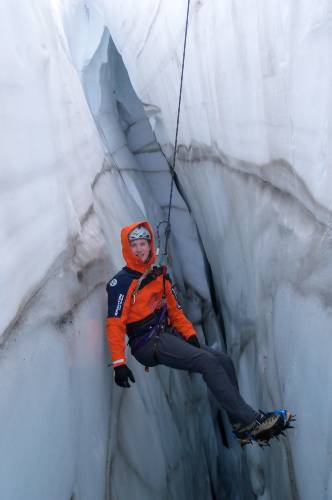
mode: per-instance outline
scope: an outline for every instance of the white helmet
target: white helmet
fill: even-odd
[[[129,241],[132,241],[140,239],[144,239],[151,240],[151,235],[149,231],[143,226],[137,226],[135,229],[130,232],[128,237]]]

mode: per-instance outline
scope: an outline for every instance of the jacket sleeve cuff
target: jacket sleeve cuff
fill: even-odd
[[[186,332],[184,333],[180,332],[185,339],[186,340],[187,340],[192,336],[197,336],[196,332],[194,331],[196,330],[191,330],[193,331]]]
[[[124,358],[119,358],[121,359],[114,360],[112,363],[114,368],[118,366],[125,365],[126,363],[126,359]]]

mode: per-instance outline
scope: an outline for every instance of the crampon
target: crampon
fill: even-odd
[[[281,409],[266,413],[260,411],[256,418],[256,420],[251,427],[241,428],[234,429],[234,434],[240,443],[242,448],[243,447],[248,444],[253,444],[254,441],[261,447],[270,446],[270,440],[273,438],[279,439],[279,436],[285,436],[285,431],[294,427],[292,424],[296,419],[294,414],[285,409]]]

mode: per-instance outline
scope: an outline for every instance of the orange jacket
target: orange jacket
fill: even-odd
[[[124,227],[121,232],[122,252],[127,265],[115,276],[108,282],[106,287],[108,294],[108,316],[106,324],[106,332],[108,344],[114,367],[126,364],[125,349],[126,325],[145,319],[161,307],[163,291],[163,276],[159,275],[151,280],[147,278],[145,284],[138,291],[135,298],[133,294],[138,283],[140,276],[152,266],[156,259],[153,230],[147,221],[142,221]],[[171,325],[186,339],[196,334],[193,325],[185,316],[177,300],[175,290],[168,277],[166,281],[166,297],[168,318]],[[151,250],[151,256],[148,262],[144,263],[132,253],[128,238],[129,233],[139,225],[144,225],[152,235]]]

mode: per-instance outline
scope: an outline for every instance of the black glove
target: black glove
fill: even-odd
[[[188,343],[189,343],[195,347],[200,348],[200,344],[196,335],[193,335],[188,338]]]
[[[127,366],[128,365],[121,365],[119,366],[114,368],[115,376],[115,380],[116,384],[120,386],[125,388],[129,388],[130,386],[128,379],[128,377],[134,383],[135,383],[135,379],[132,372]]]

